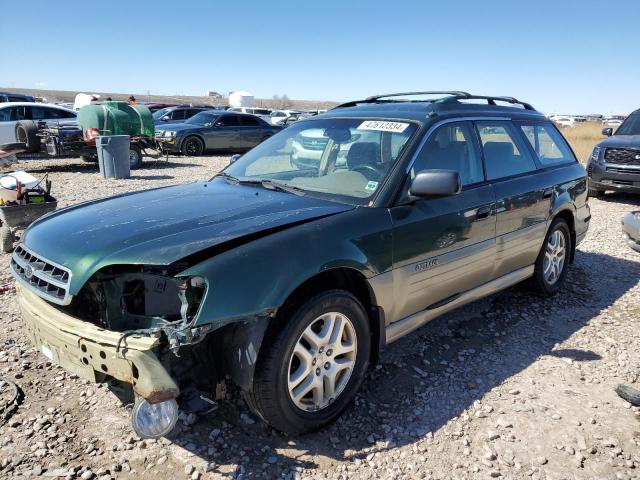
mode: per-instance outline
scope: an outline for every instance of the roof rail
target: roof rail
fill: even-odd
[[[496,101],[522,105],[527,110],[535,111],[531,104],[520,101],[513,97],[503,96],[487,96],[475,95],[462,91],[424,91],[422,92],[409,92],[388,94],[371,96],[364,99],[347,102],[334,107],[333,109],[350,107],[365,103],[377,103],[394,102],[398,100],[387,100],[392,97],[416,96],[423,95],[446,95],[445,97],[433,100],[434,103],[452,103],[461,100],[486,100],[489,105],[496,105]]]
[[[449,95],[457,97],[470,97],[471,94],[461,91],[424,91],[422,92],[412,92],[396,93],[380,95],[371,96],[366,98],[365,100],[370,102],[385,98],[394,97],[408,96],[431,95]]]
[[[530,104],[526,102],[520,101],[513,97],[505,96],[492,96],[472,95],[467,96],[452,96],[443,98],[435,101],[434,103],[451,103],[456,102],[461,99],[466,100],[486,100],[489,105],[496,105],[495,101],[506,102],[506,103],[522,105],[524,109],[529,110],[535,111],[535,108]]]

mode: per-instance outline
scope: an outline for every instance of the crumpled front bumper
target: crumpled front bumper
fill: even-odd
[[[179,393],[179,388],[159,360],[153,351],[158,345],[158,337],[131,335],[123,339],[118,350],[118,343],[123,334],[106,330],[92,324],[67,315],[51,305],[32,292],[18,285],[17,294],[27,334],[35,346],[53,362],[85,379],[95,382],[107,375],[132,385],[135,392],[151,403],[155,403],[177,397]]]

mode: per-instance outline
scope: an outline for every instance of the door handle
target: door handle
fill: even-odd
[[[491,212],[491,207],[490,205],[486,205],[477,209],[476,216],[477,219],[483,219],[488,218]]]
[[[543,193],[543,198],[546,199],[552,198],[554,192],[553,188],[547,188],[549,189],[545,189]]]

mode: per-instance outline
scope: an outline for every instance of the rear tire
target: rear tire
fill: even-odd
[[[142,149],[137,145],[130,145],[129,149],[129,153],[130,169],[136,169],[141,167],[143,162],[143,156]]]
[[[343,290],[330,290],[313,297],[268,331],[262,346],[255,372],[249,404],[259,416],[276,429],[289,434],[300,434],[316,430],[335,420],[354,398],[364,379],[369,363],[371,344],[370,326],[364,307],[351,293]]]
[[[23,120],[16,123],[15,134],[17,141],[26,145],[26,152],[31,153],[36,153],[41,151],[41,140],[38,136],[38,125],[32,120]]]
[[[81,155],[81,157],[80,157],[84,162],[91,163],[97,163],[98,161],[98,156],[97,154],[94,154],[90,155]]]
[[[204,145],[201,139],[195,136],[189,136],[183,142],[181,150],[184,155],[191,156],[201,156],[204,151]]]
[[[531,280],[532,287],[539,293],[545,296],[553,296],[560,290],[565,280],[569,262],[572,254],[572,242],[570,230],[566,221],[561,218],[556,218],[552,223],[547,233],[546,237],[535,264],[534,274]]]

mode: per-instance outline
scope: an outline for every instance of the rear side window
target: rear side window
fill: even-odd
[[[257,118],[252,116],[243,116],[242,119],[242,125],[244,126],[248,126],[252,127],[259,126],[259,122]]]
[[[481,142],[484,156],[487,179],[492,180],[525,173],[536,170],[536,165],[521,137],[510,122],[478,122],[476,125]]]
[[[556,129],[548,125],[535,124],[537,125],[521,125],[520,127],[534,150],[540,162],[544,166],[548,166],[565,163],[571,163],[575,161],[572,152],[564,139]]]

